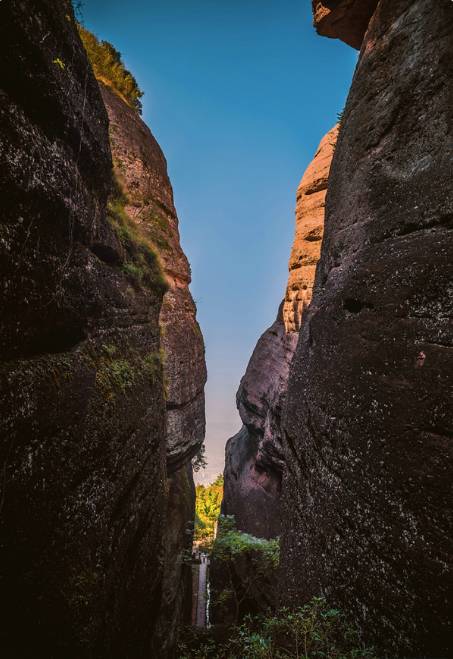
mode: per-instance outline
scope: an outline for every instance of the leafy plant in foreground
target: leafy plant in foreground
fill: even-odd
[[[357,630],[349,625],[343,613],[329,606],[324,598],[313,598],[307,605],[291,610],[285,608],[267,616],[248,617],[242,625],[231,627],[223,637],[214,629],[199,633],[186,629],[179,647],[178,659],[326,659],[377,659],[373,650],[362,644]]]

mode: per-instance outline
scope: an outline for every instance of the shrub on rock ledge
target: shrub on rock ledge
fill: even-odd
[[[221,516],[219,520],[219,531],[212,550],[210,575],[211,591],[211,620],[215,623],[231,624],[241,622],[245,615],[264,613],[274,608],[276,600],[276,578],[279,559],[279,540],[264,540],[236,530],[233,516]]]

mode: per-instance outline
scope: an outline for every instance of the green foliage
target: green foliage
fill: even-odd
[[[249,534],[240,532],[235,529],[235,525],[234,516],[220,516],[219,521],[219,532],[213,547],[212,558],[222,561],[231,561],[237,555],[244,552],[256,552],[261,555],[258,563],[263,571],[270,571],[278,566],[279,560],[279,539],[273,539],[268,540],[255,537]]]
[[[279,539],[266,540],[236,530],[234,516],[220,516],[218,531],[211,553],[211,619],[218,623],[221,622],[235,624],[243,620],[246,615],[263,613],[275,609],[277,581],[277,571],[279,564]]]
[[[146,356],[143,361],[145,370],[152,383],[156,380],[158,375],[160,375],[162,371],[163,359],[163,350],[151,353]]]
[[[112,394],[116,390],[123,392],[134,384],[135,376],[135,370],[126,359],[102,359],[99,365],[96,375],[96,381],[100,387]]]
[[[170,244],[166,234],[167,229],[168,225],[166,220],[162,217],[154,213],[154,214],[148,216],[147,221],[147,226],[148,230],[151,234],[153,243],[161,250],[165,251],[170,249]]]
[[[203,541],[207,549],[214,539],[214,531],[215,525],[220,513],[220,508],[223,496],[223,475],[218,475],[214,482],[207,486],[201,485],[196,485],[196,509],[195,532],[195,540]]]
[[[117,348],[115,345],[111,344],[104,344],[103,343],[102,348],[106,355],[110,356],[108,357],[113,357],[117,352]]]
[[[81,38],[96,77],[99,80],[110,87],[121,97],[127,102],[129,106],[141,113],[142,105],[140,100],[143,94],[139,87],[135,78],[125,67],[121,58],[121,53],[114,48],[111,44],[106,41],[101,41],[84,27],[80,25],[78,27]]]
[[[96,383],[103,393],[106,399],[113,399],[117,394],[127,392],[139,379],[148,378],[151,383],[158,382],[162,375],[162,351],[149,353],[143,357],[139,354],[135,352],[129,352],[129,354],[120,358],[116,357],[118,353],[118,347],[112,344],[102,344],[102,352],[101,356],[97,356],[93,361],[96,367]]]
[[[192,630],[186,630],[179,647],[178,659],[262,659],[286,659],[290,658],[309,659],[377,659],[372,649],[363,647],[358,631],[349,624],[342,612],[329,606],[324,598],[313,598],[308,604],[293,610],[285,608],[278,610],[274,615],[248,617],[242,625],[233,627],[229,630],[228,639],[217,641],[212,631],[198,634]]]
[[[126,258],[122,266],[123,271],[131,278],[140,284],[148,287],[158,293],[162,294],[168,289],[165,281],[152,243],[135,222],[130,218],[125,209],[128,200],[118,179],[114,178],[114,189],[109,199],[107,207],[107,216],[110,223],[117,235],[125,250]]]
[[[146,229],[146,233],[153,245],[158,248],[160,252],[169,251],[171,247],[168,234],[169,226],[168,220],[165,216],[161,215],[159,210],[156,211],[155,207],[146,206],[141,204],[149,204],[146,200],[135,199],[134,204],[139,207],[142,206],[137,214],[140,218],[141,223]],[[118,161],[115,166],[121,166]]]
[[[57,58],[53,60],[53,63],[58,66],[59,66],[61,70],[65,70],[65,63],[60,59],[62,58]]]

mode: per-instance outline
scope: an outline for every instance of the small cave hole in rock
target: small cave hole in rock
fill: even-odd
[[[375,306],[370,303],[365,302],[352,298],[346,298],[343,303],[343,308],[347,311],[354,314],[360,313],[364,309],[373,309]]]

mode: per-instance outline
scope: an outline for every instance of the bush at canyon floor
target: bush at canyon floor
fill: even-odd
[[[343,613],[336,609],[330,608],[323,598],[313,598],[311,602],[294,610],[282,609],[271,615],[252,617],[247,617],[242,625],[229,628],[213,628],[206,630],[187,629],[179,645],[178,659],[236,659],[278,659],[299,657],[306,659],[377,659],[374,650],[363,647],[357,630],[349,625]]]
[[[236,530],[234,516],[221,516],[219,520],[219,531],[212,550],[210,572],[211,600],[210,616],[213,624],[236,624],[243,621],[246,615],[264,614],[275,608],[277,599],[277,573],[279,561],[279,539],[269,540],[262,539]]]

